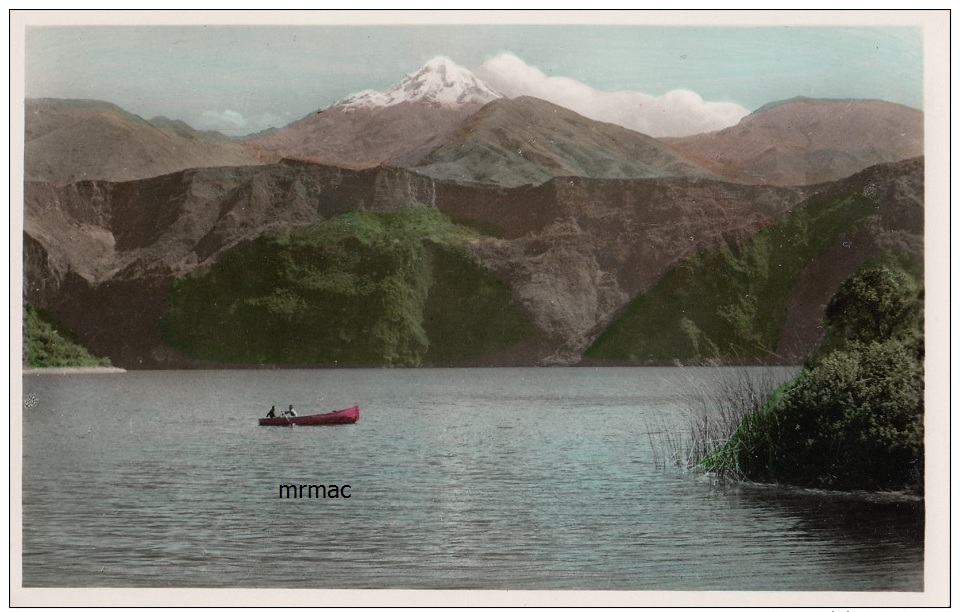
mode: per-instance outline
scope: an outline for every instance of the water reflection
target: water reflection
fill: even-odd
[[[925,508],[922,498],[894,493],[836,492],[777,485],[726,482],[710,479],[710,485],[730,507],[756,512],[767,518],[776,517],[784,526],[783,538],[816,543],[820,550],[818,558],[839,576],[846,576],[852,591],[867,581],[861,574],[869,570],[869,582],[880,582],[885,590],[923,591],[923,551],[925,532]]]

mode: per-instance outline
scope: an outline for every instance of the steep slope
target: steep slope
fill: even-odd
[[[97,354],[105,354],[122,367],[193,367],[198,364],[164,345],[159,334],[159,323],[169,307],[168,296],[172,280],[218,259],[225,253],[268,232],[288,230],[317,222],[348,209],[340,203],[340,193],[355,209],[364,206],[363,186],[353,189],[350,180],[342,181],[339,169],[292,164],[196,169],[144,180],[117,183],[101,181],[80,182],[62,186],[33,182],[25,184],[24,251],[24,299],[54,316]]]
[[[375,166],[391,158],[416,148],[450,129],[499,95],[464,68],[442,56],[432,60],[388,90],[359,92],[324,110],[320,110],[284,128],[251,138],[246,142],[250,147],[277,155],[356,169]]]
[[[512,231],[500,239],[480,240],[472,247],[480,262],[510,286],[544,335],[542,344],[525,358],[527,363],[568,364],[577,362],[582,352],[636,293],[648,289],[669,268],[704,249],[740,241],[780,219],[809,194],[800,189],[746,186],[700,179],[595,180],[580,178],[558,178],[538,187],[509,190],[513,197],[505,209],[534,211],[543,206],[540,223],[524,232]],[[508,217],[510,225],[524,227],[522,219]],[[471,211],[463,210],[458,216],[467,216]]]
[[[218,133],[201,132],[194,130],[184,123],[163,118],[150,122],[108,103],[90,100],[27,99],[25,111],[25,146],[24,159],[25,179],[29,181],[46,181],[62,184],[83,180],[125,181],[157,176],[195,167],[235,166],[261,164],[262,160],[239,144]]]
[[[160,323],[172,307],[168,300],[174,281],[212,265],[266,234],[283,234],[354,211],[391,211],[408,207],[435,208],[482,233],[464,242],[477,268],[502,282],[535,329],[522,340],[493,352],[467,355],[442,342],[422,358],[424,363],[515,364],[572,363],[592,338],[635,293],[650,286],[668,267],[704,248],[742,239],[775,221],[804,197],[803,190],[747,186],[704,180],[624,180],[556,179],[535,188],[504,189],[443,183],[402,169],[383,168],[353,171],[288,160],[268,166],[197,169],[129,183],[82,182],[64,186],[29,182],[26,187],[25,246],[25,298],[57,318],[90,348],[124,368],[209,366],[162,341]],[[435,268],[436,290],[428,294],[425,329],[467,328],[478,317],[465,315],[486,281],[457,255],[430,250],[427,258],[443,264]],[[350,330],[349,318],[330,322]],[[492,346],[478,335],[471,346]],[[240,266],[253,275],[254,265]]]
[[[356,212],[293,231],[268,235],[232,251],[212,266],[175,280],[171,294],[173,307],[160,324],[166,341],[186,354],[225,364],[253,364],[355,366],[446,364],[497,351],[524,338],[535,331],[511,297],[510,290],[478,266],[463,244],[476,234],[454,223],[433,208],[412,207],[384,213]]]
[[[587,362],[662,362],[677,359],[765,359],[777,357],[794,362],[810,354],[822,340],[821,323],[825,305],[840,283],[867,261],[881,257],[903,258],[922,271],[923,249],[923,167],[922,158],[870,168],[843,181],[826,186],[780,223],[767,227],[745,240],[702,252],[672,268],[655,285],[635,298],[584,354]]]
[[[405,170],[385,168],[354,171],[290,161],[275,165],[194,170],[129,183],[83,182],[62,186],[29,182],[26,187],[25,246],[25,298],[54,316],[91,349],[122,367],[211,367],[206,354],[181,351],[162,340],[160,323],[170,311],[169,295],[174,282],[240,252],[265,234],[282,235],[356,211],[391,211],[412,207],[435,208],[479,232],[462,243],[479,269],[499,280],[534,328],[511,344],[488,344],[480,335],[467,343],[431,343],[434,353],[417,352],[422,363],[516,365],[574,364],[602,331],[605,343],[627,348],[587,356],[608,363],[714,356],[713,346],[738,357],[776,354],[787,359],[802,356],[819,343],[822,308],[835,286],[863,261],[883,254],[905,252],[920,258],[923,244],[922,160],[876,166],[847,180],[810,189],[740,185],[701,179],[598,180],[566,177],[537,186],[507,189],[440,182]],[[427,295],[427,302],[413,310],[424,316],[423,328],[444,336],[481,318],[465,315],[486,281],[462,256],[445,250],[405,251],[404,242],[391,243],[389,230],[370,248],[346,238],[344,252],[360,249],[369,265],[386,269],[412,252],[410,263],[432,262],[434,272],[394,283],[401,296]],[[353,307],[330,314],[330,324],[351,333]],[[237,302],[283,307],[285,301],[260,301],[252,294],[237,296]],[[322,272],[348,290],[355,276],[337,274]],[[487,347],[477,354],[453,350],[459,345]],[[433,293],[422,293],[425,278],[432,279]],[[249,257],[239,269],[255,274]],[[295,286],[308,277],[287,276]],[[369,313],[392,311],[377,307]]]
[[[657,178],[673,176],[708,177],[710,173],[693,163],[687,161],[656,140],[616,125],[597,122],[559,106],[531,97],[512,99],[497,99],[466,120],[454,131],[434,138],[420,149],[387,160],[389,164],[407,168],[436,179],[470,183],[488,183],[510,187],[528,184],[537,185],[556,177],[567,176],[616,179],[631,178]]]
[[[741,120],[736,126],[715,132],[682,138],[662,139],[690,159],[728,178],[748,183],[780,185],[808,185],[841,179],[875,164],[898,161],[923,155],[923,112],[905,106],[874,100],[830,100],[798,98],[768,105]]]

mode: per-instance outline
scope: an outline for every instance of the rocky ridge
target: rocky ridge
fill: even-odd
[[[128,183],[85,182],[69,185],[27,184],[25,232],[26,298],[55,315],[97,351],[107,354],[120,367],[184,367],[191,364],[162,343],[157,325],[167,306],[167,292],[172,279],[215,261],[222,254],[266,232],[301,226],[351,210],[386,210],[406,206],[431,206],[465,222],[494,228],[499,237],[480,237],[468,245],[482,266],[505,281],[541,332],[528,346],[517,348],[515,357],[493,356],[488,363],[512,359],[527,363],[571,363],[598,328],[637,291],[650,284],[673,263],[705,247],[751,234],[803,200],[803,190],[758,188],[708,181],[598,181],[586,179],[557,179],[537,188],[481,189],[437,181],[403,170],[386,168],[356,171],[299,162],[287,162],[268,166],[194,170]]]
[[[898,161],[922,148],[922,114],[872,101],[788,101],[761,109],[733,128],[706,135],[662,142],[617,126],[594,121],[536,98],[504,99],[447,60],[432,63],[385,93],[364,92],[287,127],[240,144],[218,134],[197,132],[184,123],[161,118],[146,121],[103,102],[34,100],[35,113],[28,113],[24,229],[25,298],[61,321],[97,352],[128,368],[219,367],[187,358],[163,342],[158,323],[168,310],[171,283],[270,232],[284,232],[353,211],[384,211],[411,206],[434,207],[483,233],[466,245],[479,265],[505,283],[537,329],[536,335],[503,351],[461,365],[578,364],[584,350],[630,302],[674,266],[706,248],[736,244],[824,194],[875,189],[884,194],[883,206],[858,233],[809,264],[794,291],[781,342],[793,356],[813,345],[826,296],[855,262],[886,252],[922,253],[922,160]]]

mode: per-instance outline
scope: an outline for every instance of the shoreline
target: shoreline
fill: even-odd
[[[127,370],[115,367],[94,366],[92,367],[59,367],[37,368],[23,368],[23,375],[62,375],[85,374],[111,374],[126,373]]]

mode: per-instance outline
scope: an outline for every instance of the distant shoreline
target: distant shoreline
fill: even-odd
[[[107,374],[126,373],[125,369],[114,367],[104,367],[99,366],[95,367],[59,367],[37,368],[23,368],[23,375],[61,375],[84,374]]]

